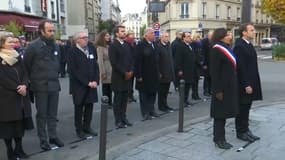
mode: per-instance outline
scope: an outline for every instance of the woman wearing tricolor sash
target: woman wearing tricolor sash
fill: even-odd
[[[232,43],[233,38],[232,33],[223,28],[219,28],[214,31],[212,39],[213,46],[211,50],[210,57],[211,64],[210,69],[210,74],[212,78],[212,91],[211,112],[211,116],[214,120],[213,127],[213,140],[216,146],[222,149],[231,149],[232,145],[226,141],[225,136],[225,124],[227,118],[233,118],[237,115],[238,111],[238,92],[237,71],[236,58],[231,48],[230,47]]]

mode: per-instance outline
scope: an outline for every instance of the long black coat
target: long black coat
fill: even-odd
[[[159,64],[160,78],[160,82],[163,83],[169,83],[173,81],[174,79],[174,67],[172,54],[171,49],[169,44],[163,44],[160,42],[157,43],[159,58]]]
[[[212,46],[209,39],[207,38],[206,38],[201,41],[202,45],[202,50],[203,64],[201,65],[206,66],[207,66],[207,69],[203,69],[203,73],[204,72],[203,74],[206,76],[209,76],[210,73],[209,72],[210,68],[209,70],[210,64],[210,54],[211,46]]]
[[[238,39],[235,44],[234,51],[237,57],[238,73],[239,84],[240,102],[242,104],[248,104],[255,100],[262,100],[262,92],[260,78],[258,69],[257,58],[257,54],[252,44],[248,44],[245,40],[241,39]],[[245,92],[245,88],[250,85],[253,89],[253,94],[246,94]]]
[[[23,119],[24,118],[31,117],[31,108],[29,96],[28,94],[24,97],[17,93],[17,86],[20,85],[26,85],[28,88],[28,77],[23,64],[22,64],[20,56],[18,58],[19,61],[12,66],[11,66],[7,64],[5,65],[1,63],[2,59],[0,57],[0,112],[0,122],[14,121]]]
[[[143,78],[142,79],[142,83],[137,81],[136,85],[136,89],[137,89],[144,92],[152,93],[157,92],[159,84],[159,55],[157,51],[157,46],[153,43],[154,48],[153,49],[152,44],[149,43],[144,39],[137,45],[136,50],[136,72],[135,74],[137,79]]]
[[[83,51],[82,51],[76,47],[74,47],[69,50],[69,59],[68,63],[69,67],[69,74],[70,72],[72,78],[70,80],[73,99],[73,103],[76,105],[81,105],[85,103],[91,103],[98,102],[97,88],[93,89],[88,86],[88,83],[92,81],[96,81],[99,86],[99,68],[97,63],[96,54],[96,53],[89,50],[89,55],[87,56],[85,55]]]
[[[176,74],[178,75],[178,72],[181,71],[183,72],[183,76],[182,77],[178,77],[184,79],[186,83],[191,83],[193,82],[194,74],[195,56],[193,51],[186,43],[182,42],[183,43],[178,43],[176,48],[175,61],[175,71],[177,72]]]
[[[111,85],[113,91],[127,91],[131,89],[132,89],[132,79],[128,80],[125,79],[126,72],[134,72],[134,57],[132,52],[131,54],[131,50],[130,45],[125,42],[122,44],[117,40],[116,39],[110,44],[109,49],[109,56],[112,68]]]
[[[212,48],[210,55],[211,66],[210,67],[210,75],[212,78],[212,89],[213,95],[212,93],[211,108],[211,117],[216,118],[228,118],[235,117],[238,112],[238,86],[237,73],[236,69],[233,64],[223,53],[220,49],[216,48]],[[220,92],[224,93],[223,94],[223,99],[222,101],[218,100],[215,96],[215,94]],[[230,48],[226,47],[226,45],[219,43],[220,44],[225,47],[231,50]]]

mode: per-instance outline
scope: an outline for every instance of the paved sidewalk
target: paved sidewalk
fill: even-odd
[[[238,139],[235,137],[234,119],[229,119],[226,124],[226,138],[234,147],[229,150],[223,150],[216,147],[215,146],[212,140],[212,120],[209,119],[199,123],[184,128],[185,132],[181,133],[173,132],[142,144],[136,147],[124,154],[114,159],[117,160],[273,160],[284,159],[285,153],[285,104],[280,103],[272,105],[254,108],[251,112],[250,120],[250,128],[255,134],[261,137],[261,140],[255,142],[246,147],[240,152],[236,151],[247,143]]]

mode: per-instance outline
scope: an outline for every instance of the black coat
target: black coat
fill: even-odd
[[[28,46],[25,52],[24,61],[25,66],[27,70],[31,86],[31,90],[36,92],[59,91],[60,89],[60,85],[59,81],[58,76],[60,69],[60,51],[58,46],[54,43],[49,44],[46,42],[41,38],[38,38],[30,43]]]
[[[137,81],[136,85],[136,89],[137,89],[144,92],[153,93],[157,92],[159,84],[159,55],[157,50],[157,46],[153,43],[154,48],[153,49],[152,44],[149,43],[144,39],[137,45],[136,50],[136,71],[135,76],[136,74],[136,79],[138,79],[142,78],[142,82]]]
[[[178,43],[177,48],[177,52],[175,55],[175,71],[177,72],[176,74],[178,75],[178,72],[181,71],[183,72],[183,76],[182,77],[178,77],[184,79],[186,83],[191,83],[193,82],[194,74],[195,56],[193,51],[187,44],[183,42],[184,43]]]
[[[231,61],[225,56],[221,50],[216,48],[212,48],[210,55],[211,66],[210,67],[210,75],[212,79],[211,84],[212,82],[212,88],[211,111],[211,117],[216,118],[223,118],[221,119],[234,117],[237,115],[238,111],[238,86],[237,73],[236,69]],[[224,93],[223,94],[223,100],[221,101],[217,99],[215,95],[220,92]],[[227,46],[221,43],[219,43],[230,50]]]
[[[157,43],[157,44],[159,56],[159,63],[160,81],[162,83],[169,83],[173,81],[174,79],[174,67],[172,54],[171,49],[169,44],[163,44],[160,42]]]
[[[182,43],[182,40],[178,38],[176,38],[171,44],[172,56],[175,57],[175,53],[177,52],[177,45],[180,43]]]
[[[248,44],[245,40],[241,39],[238,39],[235,44],[234,51],[237,57],[238,71],[239,86],[240,98],[240,103],[244,104],[248,104],[252,102],[254,100],[262,100],[262,92],[260,78],[258,69],[257,58],[257,54],[252,44]],[[249,94],[251,95],[245,93],[245,88],[250,85],[253,89],[253,94]]]
[[[207,69],[203,69],[204,74],[203,72],[203,74],[206,76],[209,76],[210,58],[210,52],[212,44],[211,44],[209,39],[207,38],[206,38],[201,41],[202,45],[202,50],[203,64],[201,65],[206,66],[207,66]]]
[[[204,58],[203,58],[204,56],[202,54],[202,43],[200,42],[193,42],[190,44],[193,50],[194,54],[194,59],[195,57],[194,63],[195,61],[194,68],[194,74],[196,77],[200,77],[202,67]]]
[[[91,103],[98,102],[97,88],[93,89],[88,86],[88,83],[92,81],[96,81],[98,86],[99,84],[99,68],[97,63],[96,54],[89,49],[89,55],[87,56],[85,55],[83,51],[82,51],[76,47],[72,47],[69,51],[69,58],[68,62],[69,68],[69,72],[72,78],[70,80],[73,99],[73,103],[76,105],[81,105],[87,103]]]
[[[125,79],[126,72],[134,72],[134,57],[132,52],[131,54],[131,50],[130,45],[125,42],[122,44],[116,39],[110,44],[109,48],[108,53],[109,51],[109,56],[112,68],[111,85],[113,91],[127,91],[131,89],[132,89],[132,79],[128,80]]]
[[[24,97],[17,93],[17,86],[20,85],[26,85],[28,88],[28,77],[23,64],[22,64],[20,56],[18,58],[19,61],[12,66],[11,66],[7,64],[5,65],[1,63],[2,59],[0,57],[0,112],[0,122],[5,122],[12,121],[21,120],[24,118],[31,117],[31,108],[29,96],[27,91],[27,96]]]

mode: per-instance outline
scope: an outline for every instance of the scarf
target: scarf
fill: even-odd
[[[220,44],[216,44],[212,47],[215,48],[219,49],[229,60],[230,60],[236,70],[237,66],[236,58],[233,52],[230,48],[224,47],[224,46]]]
[[[9,64],[11,66],[15,64],[15,63],[19,61],[18,60],[17,58],[19,55],[16,50],[5,49],[1,49],[0,53],[0,57],[3,59],[1,63],[5,65],[5,64]]]

